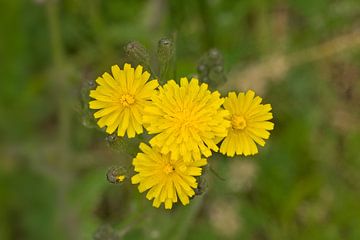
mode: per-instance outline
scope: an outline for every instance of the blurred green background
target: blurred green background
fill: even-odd
[[[0,151],[0,239],[77,239],[251,239],[256,240],[279,239],[360,239],[360,4],[358,0],[267,0],[230,1],[210,0],[188,1],[154,0],[147,1],[89,0],[17,0],[0,2]],[[256,157],[214,159],[209,162],[219,177],[210,171],[206,172],[207,188],[205,194],[194,198],[189,206],[176,206],[171,212],[151,207],[151,203],[128,182],[114,185],[106,181],[106,171],[112,165],[128,166],[131,157],[108,146],[105,133],[91,127],[81,97],[89,83],[116,63],[122,64],[126,56],[122,47],[134,39],[145,45],[154,57],[159,38],[176,35],[176,71],[178,76],[196,73],[199,60],[208,50],[215,47],[222,52],[227,80],[220,84],[221,91],[253,89],[273,106],[275,127],[267,144]]]

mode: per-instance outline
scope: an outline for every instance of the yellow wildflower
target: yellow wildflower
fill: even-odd
[[[266,145],[264,139],[268,139],[270,135],[269,130],[273,130],[274,124],[268,120],[273,118],[271,111],[271,104],[261,104],[262,99],[258,96],[255,97],[255,93],[250,90],[245,94],[240,92],[237,97],[234,92],[230,92],[224,103],[224,108],[228,110],[231,114],[228,119],[231,120],[231,127],[228,132],[227,136],[222,143],[220,148],[220,152],[229,156],[239,155],[244,154],[244,156],[258,154],[258,149],[255,142],[262,146]]]
[[[189,202],[189,198],[195,195],[194,189],[197,188],[198,182],[197,184],[195,176],[200,176],[202,171],[201,167],[207,164],[206,159],[203,159],[186,162],[181,158],[177,160],[171,159],[169,154],[163,155],[165,154],[160,153],[159,148],[153,147],[153,148],[141,142],[140,148],[143,152],[138,153],[136,157],[132,160],[137,174],[133,176],[131,180],[133,184],[139,184],[138,188],[141,193],[148,190],[146,197],[150,200],[154,199],[153,202],[153,206],[158,208],[163,202],[166,209],[171,209],[173,204],[177,202],[179,198],[183,205],[187,205]]]
[[[171,153],[171,159],[176,159],[182,158],[186,161],[197,160],[201,159],[201,154],[207,157],[211,156],[211,150],[218,151],[217,143],[227,135],[227,128],[230,126],[230,122],[224,118],[229,115],[229,112],[221,108],[221,106],[224,100],[217,91],[211,93],[208,89],[208,85],[203,83],[199,87],[199,81],[193,77],[189,83],[187,78],[181,78],[180,82],[180,86],[173,80],[168,81],[163,87],[159,87],[159,93],[152,96],[152,104],[145,107],[143,120],[145,128],[148,130],[149,134],[158,134],[150,140],[150,144],[159,148],[162,154],[166,154]]]
[[[113,77],[107,72],[97,79],[96,81],[98,85],[96,89],[90,91],[90,97],[94,98],[95,100],[89,102],[89,107],[92,109],[97,109],[98,111],[94,113],[94,117],[99,120],[97,122],[100,128],[107,127],[106,132],[110,134],[114,132],[117,128],[117,136],[124,136],[126,131],[129,138],[135,137],[135,132],[139,134],[143,132],[142,121],[143,109],[148,104],[151,97],[155,92],[155,88],[159,85],[156,79],[148,82],[150,75],[147,71],[143,72],[143,68],[140,64],[135,69],[129,64],[125,64],[122,71],[117,64],[111,67]]]

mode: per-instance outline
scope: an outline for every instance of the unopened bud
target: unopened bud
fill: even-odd
[[[226,77],[223,71],[222,72],[223,67],[221,66],[216,66],[216,67],[211,69],[208,76],[211,81],[211,83],[218,85],[222,83],[225,83],[226,79]]]
[[[163,64],[167,63],[172,60],[174,53],[174,47],[173,42],[171,39],[167,38],[163,38],[159,40],[158,45],[158,59],[161,64]]]
[[[223,83],[226,81],[226,76],[224,73],[223,61],[223,57],[220,51],[216,49],[211,49],[211,50],[204,54],[201,58],[198,65],[197,70],[201,81],[206,82],[212,87],[214,88]]]
[[[175,58],[175,48],[173,40],[172,40],[168,38],[163,38],[159,40],[158,45],[158,49],[157,53],[159,66],[159,82],[161,83],[165,83],[165,81],[174,78]]]
[[[115,184],[123,182],[126,178],[127,176],[127,172],[125,168],[121,166],[113,166],[109,168],[106,175],[107,179],[110,183]]]
[[[131,41],[133,42],[128,43],[124,48],[125,53],[129,59],[131,61],[135,63],[136,64],[140,64],[147,68],[150,66],[150,56],[145,47],[140,43],[136,41]]]
[[[96,81],[91,80],[87,82],[87,84],[90,89],[94,89],[96,85],[95,82]]]
[[[208,54],[209,58],[214,62],[221,60],[222,60],[222,54],[218,51],[220,50],[215,49],[211,49]]]
[[[198,196],[203,194],[207,191],[208,187],[206,176],[201,176],[197,178],[198,185],[196,189],[195,187],[195,195],[197,195]]]
[[[117,139],[117,135],[115,134],[110,134],[112,135],[108,135],[106,138],[106,140],[110,145],[110,143],[114,143]]]
[[[90,90],[94,89],[96,85],[94,81],[90,80],[91,81],[85,81],[82,86],[81,91],[81,113],[80,111],[81,117],[81,121],[84,126],[89,128],[93,128],[96,127],[96,122],[93,116],[93,112],[90,110],[89,105],[90,98],[89,96]]]
[[[108,145],[111,149],[120,153],[125,153],[131,156],[131,157],[135,157],[138,152],[138,147],[140,142],[140,138],[139,136],[130,139],[125,136],[123,137],[119,137],[114,133],[110,135],[108,135],[105,139]]]
[[[206,74],[207,72],[207,66],[204,64],[200,64],[199,66],[198,64],[197,70],[199,74]]]

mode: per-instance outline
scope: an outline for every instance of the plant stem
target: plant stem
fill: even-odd
[[[69,185],[71,181],[71,172],[69,167],[71,156],[69,144],[70,140],[70,134],[71,114],[69,106],[68,87],[66,68],[64,64],[65,62],[64,51],[61,36],[58,8],[58,1],[53,1],[49,0],[46,5],[47,17],[49,26],[50,40],[52,52],[53,66],[53,86],[55,90],[54,94],[57,100],[58,116],[58,163],[57,170],[58,174],[57,189],[58,193],[57,198],[58,202],[59,216],[61,224],[64,228],[64,234],[67,240],[78,239],[77,234],[75,221],[73,219],[73,212],[70,207],[69,200]]]
[[[192,225],[194,223],[194,219],[197,215],[201,208],[203,201],[204,197],[203,196],[199,196],[192,200],[192,202],[190,206],[189,207],[188,211],[185,216],[179,224],[177,228],[175,233],[172,233],[173,236],[172,240],[177,240],[186,239],[186,237],[189,231],[189,229]]]

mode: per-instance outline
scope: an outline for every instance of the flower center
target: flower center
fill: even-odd
[[[245,118],[243,116],[235,115],[234,115],[231,120],[232,126],[234,129],[238,129],[241,130],[245,128],[247,126]]]
[[[189,110],[185,109],[184,109],[177,112],[176,117],[177,122],[182,129],[184,129],[190,126],[191,126],[192,120],[191,112]]]
[[[125,94],[121,96],[120,99],[120,103],[125,107],[126,107],[134,103],[135,101],[134,97],[133,96],[128,94]]]
[[[163,168],[163,170],[167,175],[173,172],[175,169],[170,163],[167,163]]]

